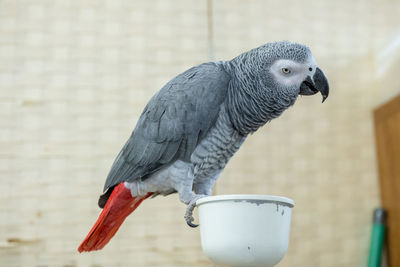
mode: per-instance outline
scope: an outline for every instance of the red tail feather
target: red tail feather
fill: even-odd
[[[78,249],[78,252],[98,250],[103,248],[115,234],[127,216],[133,212],[141,203],[145,199],[152,195],[150,191],[146,196],[140,197],[132,197],[130,190],[124,186],[124,182],[115,187],[98,219],[83,242],[81,244]]]

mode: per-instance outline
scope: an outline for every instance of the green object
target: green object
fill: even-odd
[[[378,208],[374,210],[373,221],[372,233],[371,237],[370,250],[369,256],[368,267],[380,267],[381,265],[381,257],[383,244],[384,242],[386,226],[386,212],[382,208]]]

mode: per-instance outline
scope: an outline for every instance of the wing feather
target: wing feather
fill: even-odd
[[[226,98],[230,77],[221,65],[216,63],[205,63],[191,69],[177,76],[163,87],[149,102],[142,113],[135,128],[130,137],[116,158],[107,177],[104,190],[124,181],[132,181],[136,179],[146,179],[149,175],[178,159],[189,161],[192,153],[199,142],[203,139],[218,117],[220,106]]]

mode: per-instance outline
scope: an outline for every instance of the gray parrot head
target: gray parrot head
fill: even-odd
[[[329,91],[329,87],[328,82],[324,74],[318,66],[309,48],[303,45],[286,41],[266,44],[241,55],[237,59],[242,61],[242,66],[244,71],[253,76],[253,81],[259,83],[257,87],[261,89],[266,89],[271,95],[284,95],[294,97],[301,95],[312,95],[318,92],[322,94],[323,102],[328,97]]]
[[[322,71],[317,65],[315,60],[309,48],[303,45],[286,41],[280,42],[269,43],[244,53],[235,58],[229,62],[230,69],[235,73],[235,80],[231,86],[237,89],[230,91],[235,91],[236,96],[233,96],[238,104],[243,99],[243,106],[238,108],[237,112],[243,112],[251,115],[243,119],[242,127],[246,128],[245,132],[251,132],[255,130],[266,122],[279,116],[285,109],[294,104],[299,95],[313,95],[320,92],[322,96],[323,103],[329,95],[329,85],[327,79]],[[253,105],[250,110],[249,105]]]

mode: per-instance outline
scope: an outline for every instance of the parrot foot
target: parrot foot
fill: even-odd
[[[187,207],[186,212],[184,217],[186,221],[186,222],[190,227],[195,228],[199,226],[198,224],[191,223],[194,221],[193,212],[194,209],[196,205],[196,201],[201,198],[208,196],[209,195],[195,195],[195,197],[191,200],[190,201]]]

